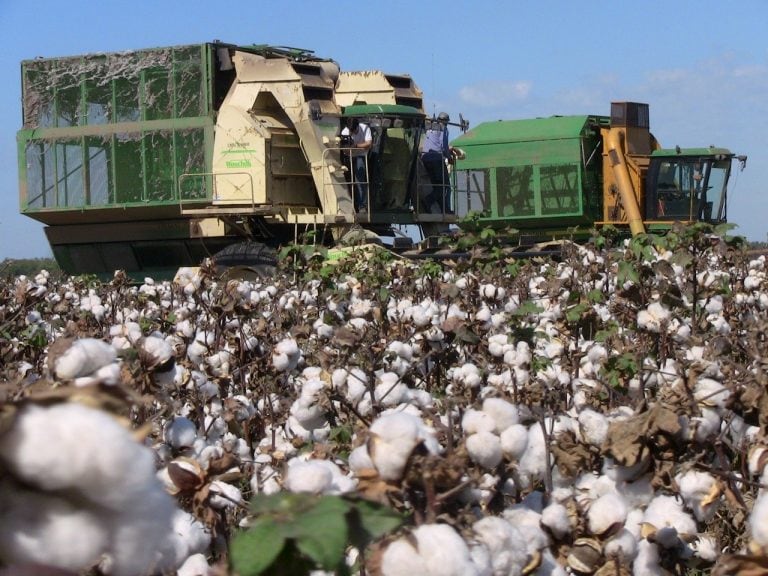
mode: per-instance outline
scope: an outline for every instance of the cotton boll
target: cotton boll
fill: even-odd
[[[418,443],[423,440],[429,435],[424,429],[424,424],[418,417],[405,413],[397,412],[380,416],[370,427],[370,438],[368,444],[368,452],[373,463],[382,478],[386,480],[396,480],[400,478],[411,453]]]
[[[202,554],[194,554],[187,558],[177,571],[177,576],[212,576],[213,572],[207,561],[206,556]]]
[[[74,341],[64,353],[56,359],[54,369],[56,377],[63,379],[72,379],[91,374],[100,368],[116,360],[116,350],[110,345],[100,340],[89,338],[85,338]]]
[[[608,558],[614,558],[631,561],[637,556],[638,540],[628,529],[622,529],[605,543],[603,551],[604,555]]]
[[[174,502],[158,485],[156,489],[147,491],[120,514],[114,521],[112,532],[112,548],[109,552],[111,574],[118,576],[128,576],[175,568],[175,555],[168,539],[172,529],[172,520],[175,510]]]
[[[74,403],[61,403],[46,408],[30,405],[18,416],[12,429],[0,438],[0,457],[17,477],[37,488],[50,491],[63,490],[75,491],[90,500],[108,508],[117,509],[143,494],[147,487],[155,483],[154,455],[150,449],[135,442],[130,432],[106,413]]]
[[[679,493],[688,508],[692,510],[697,519],[704,522],[711,520],[717,509],[720,498],[721,489],[716,478],[709,473],[692,470],[680,475],[674,477],[679,487]]]
[[[325,467],[317,465],[316,461],[310,461],[304,462],[294,459],[289,461],[284,482],[286,489],[292,492],[304,492],[316,494],[320,494],[325,492],[330,489],[333,481],[332,471]]]
[[[283,372],[292,370],[296,368],[301,358],[301,352],[296,341],[289,338],[283,340],[276,345],[272,357],[273,367],[279,372]]]
[[[696,383],[694,389],[694,398],[699,404],[720,409],[724,408],[730,396],[730,391],[718,381],[711,378],[699,378]]]
[[[410,398],[410,391],[406,384],[399,381],[399,376],[393,372],[386,372],[379,375],[378,379],[379,381],[374,390],[374,396],[377,402],[386,407],[392,407],[402,403],[407,402]]]
[[[717,410],[710,408],[701,408],[701,416],[694,417],[690,419],[690,424],[693,429],[695,440],[700,443],[706,442],[711,438],[719,434],[720,432],[722,420]]]
[[[582,437],[586,443],[596,447],[602,447],[607,439],[609,424],[608,419],[602,414],[590,409],[583,409],[578,416],[579,429]]]
[[[471,560],[468,546],[457,532],[451,527],[445,524],[424,524],[415,529],[412,534],[416,541],[415,556],[408,550],[400,546],[390,550],[398,542],[408,542],[404,539],[399,540],[392,544],[385,550],[382,560],[382,576],[391,576],[407,574],[422,574],[426,576],[477,576],[477,570]],[[415,549],[411,545],[407,544],[410,548]]]
[[[176,510],[173,516],[172,523],[172,528],[168,534],[168,549],[173,549],[173,553],[175,560],[173,564],[178,565],[185,561],[190,555],[203,553],[208,550],[211,543],[211,535],[207,528],[198,520],[193,516],[187,512],[182,510]]]
[[[752,511],[749,517],[749,525],[752,539],[759,547],[764,548],[768,545],[768,492],[763,492],[758,497],[754,504]]]
[[[487,469],[493,469],[502,461],[502,453],[501,442],[498,436],[490,432],[478,432],[467,437],[466,442],[466,446],[470,457],[474,462]]]
[[[492,416],[486,412],[469,408],[464,414],[462,418],[462,428],[465,434],[469,435],[481,432],[493,432],[496,428],[496,423]]]
[[[543,432],[539,424],[532,424],[528,430],[527,441],[527,447],[519,460],[518,470],[522,481],[528,485],[534,481],[543,478],[545,473],[547,460],[546,453],[546,446]]]
[[[713,536],[699,535],[697,539],[689,545],[696,556],[707,562],[715,563],[721,555],[721,551],[717,541]]]
[[[243,502],[243,498],[240,489],[233,485],[219,480],[214,480],[210,485],[210,494],[211,492],[210,504],[213,508],[220,509],[235,507]]]
[[[505,334],[494,334],[488,338],[488,350],[492,357],[503,357],[506,352],[511,349],[514,350],[508,341],[508,336]]]
[[[154,336],[147,336],[141,344],[141,347],[146,354],[152,359],[152,366],[161,366],[166,364],[172,360],[174,356],[173,350],[170,344],[164,339]]]
[[[658,495],[651,502],[645,512],[643,521],[652,525],[657,529],[655,539],[658,544],[665,548],[677,546],[679,541],[678,534],[697,534],[697,528],[694,519],[684,511],[680,502],[673,497],[664,495]]]
[[[349,466],[353,471],[358,472],[368,469],[374,469],[375,467],[368,453],[368,448],[364,445],[354,448],[349,456],[348,462]]]
[[[382,557],[381,571],[383,576],[425,575],[429,573],[428,567],[424,558],[422,558],[418,551],[410,542],[405,539],[400,539],[391,543],[386,549]]]
[[[609,493],[600,497],[590,505],[587,515],[589,529],[591,533],[599,536],[604,534],[615,525],[624,523],[628,512],[627,506],[623,497],[615,493]]]
[[[526,450],[528,442],[528,429],[524,426],[520,424],[514,424],[502,432],[500,437],[501,447],[505,456],[511,460],[519,460]]]
[[[632,572],[633,576],[657,576],[663,573],[661,568],[659,551],[656,544],[643,540],[638,541],[637,554],[632,565]]]
[[[175,417],[167,423],[164,429],[164,441],[178,450],[192,446],[197,438],[197,427],[192,421],[184,417]]]
[[[0,485],[0,509],[4,510],[0,518],[0,555],[6,563],[13,564],[33,563],[50,565],[75,571],[93,565],[108,546],[107,524],[97,511],[74,505],[61,497],[12,487],[7,485]]]
[[[520,419],[520,415],[518,407],[501,398],[490,397],[485,399],[482,406],[482,411],[492,417],[495,424],[494,430],[498,435],[513,425],[518,423]]]
[[[661,326],[669,320],[671,313],[664,305],[659,302],[653,302],[645,309],[638,312],[637,319],[638,326],[651,332],[655,332],[657,333],[661,331]]]
[[[541,520],[541,524],[549,529],[556,538],[562,539],[571,533],[572,527],[567,508],[562,504],[554,502],[542,510]]]
[[[529,556],[542,550],[550,545],[550,539],[541,527],[541,514],[523,505],[515,505],[503,511],[502,517],[518,530],[522,534]]]
[[[477,538],[488,550],[492,567],[493,574],[519,574],[527,564],[527,551],[525,541],[521,533],[507,521],[498,517],[486,517],[475,523],[472,528]]]

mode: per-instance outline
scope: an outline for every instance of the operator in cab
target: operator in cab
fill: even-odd
[[[367,154],[371,148],[373,140],[370,127],[356,118],[352,118],[348,127],[343,128],[341,135],[343,140],[348,139],[351,168],[351,176],[354,195],[354,204],[356,212],[368,212],[368,193],[369,189],[368,182]]]
[[[426,198],[427,208],[431,210],[436,203],[438,212],[452,213],[450,177],[448,165],[453,163],[455,158],[454,151],[449,145],[448,125],[450,118],[447,112],[440,112],[436,119],[431,122],[425,133],[422,149],[421,159],[428,174],[432,185],[432,194]]]

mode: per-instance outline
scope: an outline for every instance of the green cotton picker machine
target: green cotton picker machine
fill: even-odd
[[[648,129],[648,106],[634,103],[613,103],[611,116],[577,116],[480,124],[451,143],[463,152],[452,166],[450,182],[432,183],[419,154],[425,132],[434,122],[424,114],[422,93],[410,77],[374,71],[343,72],[336,63],[305,50],[215,43],[23,61],[22,66],[23,129],[18,132],[21,213],[43,223],[55,258],[65,272],[107,275],[119,269],[134,277],[171,275],[181,266],[197,266],[208,256],[225,265],[273,265],[275,249],[310,234],[315,243],[332,247],[358,229],[367,237],[390,237],[392,249],[407,255],[424,254],[402,230],[420,230],[421,238],[448,233],[471,212],[485,225],[518,229],[520,242],[549,240],[575,225],[583,229],[610,223],[638,233],[681,221],[722,222],[726,216],[726,187],[734,154],[722,148],[661,150]],[[362,214],[354,208],[348,146],[340,135],[353,119],[369,125],[373,141],[365,161],[367,208]],[[425,202],[438,184],[451,192],[449,203]]]

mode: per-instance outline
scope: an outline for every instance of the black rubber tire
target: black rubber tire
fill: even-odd
[[[218,274],[228,278],[234,278],[247,279],[255,277],[263,279],[275,277],[277,262],[277,255],[274,249],[259,242],[247,241],[229,245],[217,253],[212,258]]]

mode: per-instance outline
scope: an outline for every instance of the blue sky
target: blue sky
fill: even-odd
[[[732,175],[729,220],[739,225],[737,232],[753,240],[766,240],[768,229],[768,190],[762,180],[768,173],[768,0],[744,0],[732,3],[683,0],[649,0],[631,5],[614,1],[511,1],[389,0],[382,2],[256,0],[246,3],[163,0],[57,1],[0,0],[0,33],[4,47],[0,54],[0,76],[4,84],[0,97],[0,259],[51,255],[41,225],[19,214],[15,134],[21,126],[19,61],[39,56],[50,57],[205,42],[216,39],[237,44],[264,43],[312,49],[317,55],[335,59],[343,70],[379,69],[392,73],[409,73],[424,92],[427,112],[448,111],[455,119],[461,112],[473,125],[490,120],[573,114],[609,114],[610,101],[641,101],[650,104],[651,130],[664,146],[722,146],[750,157],[744,172]]]

